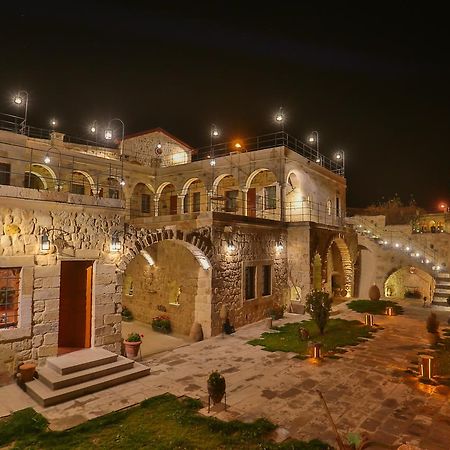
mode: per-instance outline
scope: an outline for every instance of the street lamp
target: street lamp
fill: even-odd
[[[284,132],[285,115],[283,109],[283,107],[280,107],[276,115],[275,116],[275,121],[281,125],[281,131]]]
[[[214,155],[214,150],[213,139],[219,137],[220,133],[216,125],[212,123],[210,131],[210,160],[211,158],[210,165],[213,167],[216,163]]]
[[[341,174],[344,175],[345,175],[345,152],[342,150],[340,150],[335,153],[334,158],[339,162],[341,162]]]
[[[450,211],[450,207],[446,204],[444,203],[440,203],[439,205],[439,209],[443,211],[441,212],[448,212]]]
[[[104,135],[106,140],[112,140],[113,136],[113,130],[111,126],[114,121],[120,122],[122,126],[122,131],[120,147],[120,151],[121,171],[121,176],[120,185],[123,186],[125,185],[125,182],[123,174],[123,152],[125,124],[124,123],[121,119],[117,118],[112,118],[109,122]]]
[[[312,131],[311,135],[309,136],[308,140],[310,144],[315,144],[316,153],[316,157],[315,162],[319,164],[321,163],[321,159],[319,151],[319,135],[318,131]]]
[[[50,119],[50,124],[53,129],[57,124],[57,122],[55,118],[51,118],[53,119]]]
[[[28,104],[29,96],[28,92],[24,90],[20,90],[13,98],[13,101],[17,106],[21,106],[24,102],[25,104],[24,118],[21,124],[20,134],[25,134],[27,117],[28,109]]]

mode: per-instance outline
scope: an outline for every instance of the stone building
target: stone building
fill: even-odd
[[[26,135],[0,129],[0,371],[13,373],[20,361],[32,359],[41,362],[47,357],[76,349],[100,346],[119,353],[121,344],[121,312],[125,305],[137,319],[149,323],[153,317],[163,314],[169,316],[174,332],[188,334],[194,322],[200,324],[206,338],[221,332],[224,310],[235,328],[262,319],[274,305],[297,305],[312,288],[325,289],[336,295],[352,296],[354,292],[354,266],[358,249],[355,232],[344,225],[346,206],[346,185],[342,164],[327,159],[305,144],[282,132],[236,142],[214,143],[207,148],[195,149],[160,128],[126,137],[116,148],[80,141],[60,133],[29,128]]]

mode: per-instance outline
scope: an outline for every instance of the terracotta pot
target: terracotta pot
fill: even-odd
[[[377,285],[374,284],[370,287],[369,292],[369,299],[375,301],[380,299],[380,291]]]
[[[223,380],[223,383],[219,384],[211,385],[209,380],[207,384],[208,392],[214,404],[220,403],[225,393],[225,380]]]
[[[127,358],[136,358],[138,355],[141,343],[142,342],[134,342],[126,341],[125,339],[124,343],[125,351]]]
[[[25,383],[33,380],[36,368],[36,364],[34,363],[24,363],[19,366],[18,370],[21,378],[21,381]]]

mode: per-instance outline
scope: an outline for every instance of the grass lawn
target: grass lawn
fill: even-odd
[[[348,308],[360,313],[367,313],[377,315],[384,315],[386,307],[390,306],[393,307],[396,314],[399,315],[403,314],[404,311],[402,307],[396,303],[391,301],[381,300],[355,300],[346,305]]]
[[[262,334],[261,338],[247,342],[252,345],[261,345],[268,351],[276,351],[295,352],[302,356],[308,356],[308,342],[300,340],[298,334],[299,327],[306,328],[309,332],[311,341],[322,343],[324,352],[327,353],[335,352],[338,347],[353,346],[359,344],[362,338],[371,338],[373,330],[356,320],[350,321],[337,318],[338,319],[330,319],[325,329],[325,334],[321,336],[318,328],[314,321],[310,320],[297,323],[289,323],[275,329],[279,332],[267,332]]]
[[[30,408],[15,413],[7,419],[0,421],[0,448],[8,444],[8,448],[25,449],[106,449],[118,448],[123,449],[154,449],[158,450],[205,449],[270,449],[315,450],[330,449],[328,445],[316,440],[308,442],[290,441],[283,444],[270,443],[266,439],[267,434],[277,427],[263,418],[249,424],[237,421],[224,422],[197,414],[197,410],[202,407],[201,402],[190,398],[178,399],[174,395],[166,394],[143,401],[139,406],[103,416],[63,432],[48,431],[46,419]]]

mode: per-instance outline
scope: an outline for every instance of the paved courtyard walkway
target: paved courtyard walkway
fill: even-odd
[[[271,353],[245,343],[265,331],[263,322],[241,328],[233,335],[214,338],[152,356],[144,362],[152,368],[150,376],[46,409],[38,406],[15,386],[0,389],[0,415],[7,408],[12,410],[31,405],[48,418],[53,429],[64,429],[108,412],[135,404],[146,398],[166,392],[199,398],[207,405],[206,379],[210,371],[217,369],[226,376],[228,411],[214,407],[211,413],[222,419],[254,420],[259,417],[266,417],[280,426],[292,437],[303,439],[319,438],[335,446],[335,440],[316,391],[322,391],[340,431],[363,431],[387,446],[376,448],[395,448],[404,441],[429,450],[450,450],[450,398],[448,390],[420,384],[411,377],[407,377],[403,372],[416,358],[417,351],[426,346],[425,320],[431,309],[421,308],[419,302],[402,301],[406,315],[393,317],[376,316],[376,323],[384,327],[373,339],[352,348],[338,360],[327,359],[318,365],[295,358],[295,354],[277,352]],[[361,315],[349,311],[344,303],[337,307],[340,317],[361,319]],[[14,403],[4,402],[5,394],[10,397],[14,389],[20,392]],[[288,315],[282,322],[301,320],[307,316]],[[449,314],[438,311],[442,324]],[[200,412],[207,414],[206,407]]]

